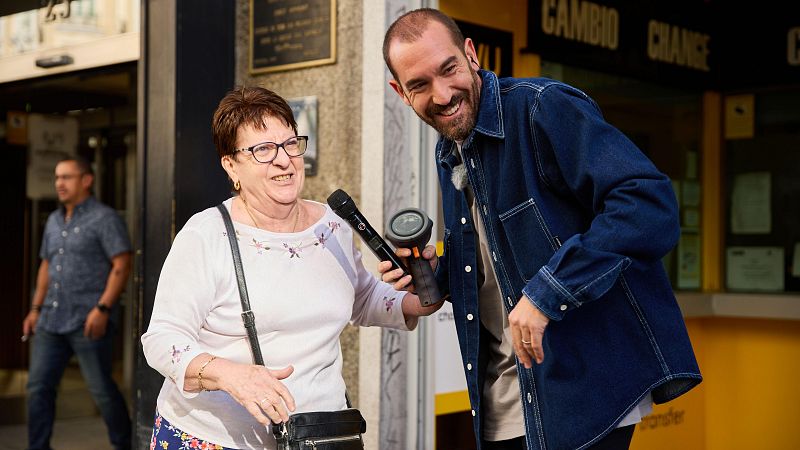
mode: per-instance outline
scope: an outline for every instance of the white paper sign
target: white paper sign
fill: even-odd
[[[727,264],[726,279],[728,289],[735,290],[758,291],[782,291],[784,287],[784,249],[780,247],[728,247],[727,252]]]
[[[731,213],[731,231],[735,234],[767,234],[771,232],[771,174],[767,172],[756,172],[736,175],[733,183]]]
[[[678,268],[677,287],[680,289],[699,289],[701,286],[701,279],[700,260],[701,248],[699,235],[695,233],[682,233],[678,245]]]
[[[28,119],[29,161],[27,183],[27,195],[32,199],[49,198],[55,198],[54,172],[56,164],[65,157],[76,153],[78,145],[79,127],[77,119],[70,117],[54,116],[38,114],[31,114]]]
[[[433,336],[435,348],[435,359],[434,363],[435,379],[435,394],[463,391],[467,390],[466,383],[453,315],[451,302],[445,302],[441,309],[436,312],[431,318],[436,321]]]

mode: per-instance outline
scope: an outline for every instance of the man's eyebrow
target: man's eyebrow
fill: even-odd
[[[447,67],[448,66],[457,61],[457,57],[456,56],[452,56],[448,58],[440,65],[439,70],[439,72],[443,72]]]
[[[457,60],[457,56],[451,56],[444,61],[439,67],[439,73],[443,72],[446,68]],[[418,83],[426,81],[427,78],[419,77],[417,78],[413,78],[409,80],[405,83],[406,89],[408,89]]]

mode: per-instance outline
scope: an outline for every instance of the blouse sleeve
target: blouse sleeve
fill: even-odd
[[[402,302],[407,292],[397,291],[389,284],[378,279],[364,268],[360,253],[353,244],[352,251],[356,274],[355,297],[351,319],[351,324],[359,326],[379,326],[409,331],[415,328],[417,323],[416,317],[406,322],[402,309]]]
[[[198,355],[208,351],[200,346],[198,338],[200,330],[215,300],[216,284],[206,240],[198,232],[185,229],[177,234],[163,266],[158,282],[151,319],[147,331],[141,338],[144,355],[149,365],[176,384],[180,393],[187,398],[195,397],[197,393],[187,392],[183,390],[186,369],[189,363]]]

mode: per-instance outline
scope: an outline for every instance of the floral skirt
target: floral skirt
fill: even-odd
[[[150,450],[193,450],[197,449],[202,450],[234,450],[199,439],[189,434],[184,432],[171,424],[156,411],[155,419],[150,444]]]

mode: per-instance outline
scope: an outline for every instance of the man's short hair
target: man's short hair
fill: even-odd
[[[81,156],[75,155],[70,155],[64,157],[58,161],[59,164],[63,162],[73,162],[76,164],[81,175],[88,174],[94,176],[94,172],[91,163],[85,158]]]
[[[421,8],[407,12],[394,21],[385,34],[383,45],[383,56],[386,64],[395,80],[399,82],[397,75],[391,63],[389,56],[389,52],[391,43],[396,40],[405,43],[415,42],[419,39],[427,29],[430,22],[434,21],[443,25],[448,31],[453,42],[460,51],[464,54],[464,45],[465,39],[461,31],[453,19],[438,10],[429,8]]]

